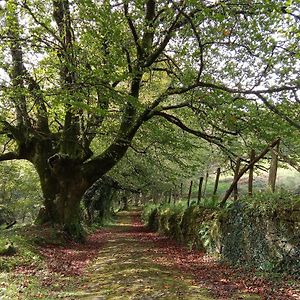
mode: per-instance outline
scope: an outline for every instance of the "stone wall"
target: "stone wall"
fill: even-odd
[[[185,210],[181,210],[174,211],[170,208],[155,208],[149,215],[149,227],[154,230],[167,235],[181,243],[193,248],[212,253],[219,254],[222,259],[234,264],[254,266],[263,270],[267,270],[288,271],[300,277],[300,208],[295,207],[292,209],[265,211],[249,207],[244,203],[238,202],[223,210],[215,208],[207,208],[199,206],[191,206]]]

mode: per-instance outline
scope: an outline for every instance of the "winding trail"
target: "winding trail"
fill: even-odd
[[[169,239],[147,231],[143,226],[140,221],[138,212],[124,212],[119,215],[119,222],[105,231],[105,242],[96,257],[82,275],[82,281],[76,292],[70,299],[94,300],[115,300],[120,299],[125,300],[129,299],[135,300],[168,299],[172,300],[181,299],[191,300],[196,299],[202,300],[219,299],[246,299],[250,300],[261,299],[272,299],[276,300],[293,299],[300,299],[300,294],[299,290],[281,282],[270,282],[255,276],[255,274],[245,274],[240,270],[216,263],[213,259],[206,256],[202,253],[189,251]]]

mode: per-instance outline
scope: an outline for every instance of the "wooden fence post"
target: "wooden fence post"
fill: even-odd
[[[190,202],[192,190],[193,180],[192,182],[191,180],[190,185],[188,196],[188,200],[187,205],[189,207],[190,206]]]
[[[221,169],[219,168],[218,167],[216,175],[215,184],[213,194],[214,195],[218,194],[217,193],[218,186],[219,182],[219,180]]]
[[[278,164],[278,155],[279,151],[280,141],[279,139],[278,142],[275,147],[271,150],[271,160],[269,173],[268,184],[271,189],[272,192],[275,192],[276,181]]]
[[[235,181],[239,173],[241,162],[241,158],[238,158],[236,164],[236,166],[234,176],[234,181]],[[233,192],[234,196],[234,198],[235,202],[238,198],[238,180],[236,184],[235,184]]]
[[[182,201],[183,197],[183,183],[181,183],[180,188],[180,198]]]
[[[199,183],[198,194],[198,199],[197,203],[199,206],[202,196],[202,188],[204,177],[202,177],[204,176],[200,177]]]
[[[207,170],[205,177],[205,181],[203,191],[203,197],[205,197],[206,190],[208,181],[209,174]]]
[[[248,194],[251,198],[253,194],[253,186],[254,170],[254,163],[249,169],[248,187]],[[255,151],[253,148],[250,153],[250,163],[254,160],[255,156]]]

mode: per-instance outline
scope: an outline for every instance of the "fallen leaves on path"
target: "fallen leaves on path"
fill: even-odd
[[[71,243],[66,246],[48,245],[40,247],[40,253],[44,256],[48,269],[44,276],[32,266],[19,267],[16,271],[25,275],[39,275],[44,286],[50,285],[53,279],[47,275],[54,273],[67,277],[83,275],[86,270],[88,265],[98,254],[108,240],[113,240],[123,238],[138,240],[140,245],[147,244],[144,248],[144,257],[152,257],[153,261],[159,265],[178,270],[183,274],[189,274],[193,276],[195,285],[202,287],[211,291],[212,295],[217,299],[244,299],[242,295],[247,294],[257,295],[260,299],[281,300],[291,299],[296,300],[300,299],[300,294],[299,285],[291,285],[282,281],[273,281],[257,276],[255,272],[250,273],[238,268],[234,268],[228,265],[219,263],[213,258],[202,252],[196,251],[190,251],[186,248],[179,245],[174,241],[164,236],[147,231],[141,222],[139,213],[132,213],[132,224],[126,224],[122,227],[113,227],[99,230],[88,237],[85,244]],[[149,242],[153,246],[149,249]],[[120,261],[120,264],[125,263]]]
[[[111,233],[106,229],[101,229],[90,235],[84,243],[80,243],[70,242],[67,246],[48,245],[40,248],[40,253],[46,260],[49,271],[59,273],[66,276],[77,276],[83,274],[84,271],[89,262],[94,259],[107,240],[107,236]]]
[[[214,296],[220,299],[231,299],[232,296],[238,293],[251,293],[259,295],[263,299],[278,300],[295,299],[300,300],[300,286],[290,286],[287,282],[279,281],[272,281],[255,275],[255,270],[251,273],[239,268],[234,268],[226,264],[217,262],[214,258],[209,256],[202,252],[193,250],[191,251],[167,237],[155,233],[147,232],[140,221],[139,216],[136,214],[133,219],[133,227],[129,234],[142,242],[153,242],[154,246],[150,251],[152,253],[145,253],[145,256],[155,254],[154,262],[170,267],[178,268],[184,273],[192,273],[195,279],[195,283],[207,288],[211,290]]]

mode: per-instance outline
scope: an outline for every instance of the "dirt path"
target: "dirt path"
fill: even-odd
[[[118,224],[106,231],[106,242],[100,250],[97,256],[83,274],[81,283],[73,294],[68,294],[68,299],[96,300],[123,299],[141,300],[160,299],[184,299],[189,300],[200,299],[246,299],[250,300],[261,299],[300,299],[300,293],[291,285],[267,281],[255,276],[255,274],[242,274],[240,270],[220,265],[199,252],[190,252],[168,239],[151,232],[147,232],[140,222],[138,213],[120,213]]]
[[[111,229],[106,245],[101,249],[97,258],[87,272],[83,293],[80,299],[103,299],[134,299],[138,300],[163,299],[201,299],[205,300],[216,298],[211,297],[206,289],[195,284],[191,275],[185,274],[181,274],[181,270],[155,263],[155,259],[159,257],[159,253],[153,251],[154,245],[152,240],[147,238],[147,233],[140,224],[132,224],[132,215],[124,213],[120,215],[119,223]]]

